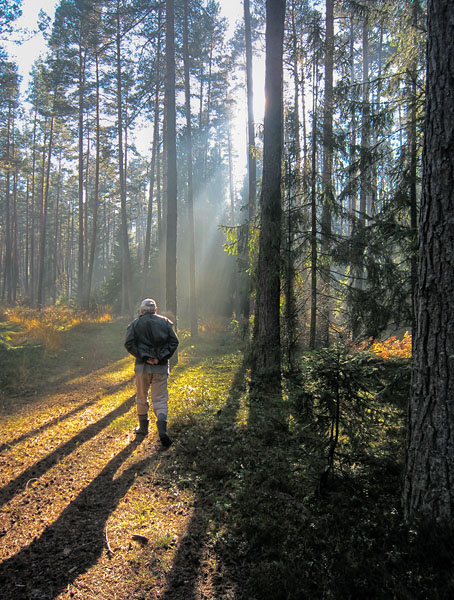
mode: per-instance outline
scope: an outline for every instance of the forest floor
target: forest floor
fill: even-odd
[[[287,430],[264,409],[258,412],[248,400],[248,374],[238,340],[228,331],[205,330],[198,341],[182,340],[178,365],[171,371],[169,432],[175,443],[167,450],[161,449],[155,430],[141,442],[132,433],[135,423],[133,363],[122,347],[126,322],[80,324],[63,333],[59,349],[16,356],[8,378],[4,377],[0,411],[0,595],[2,600],[79,599],[253,600],[308,599],[437,599],[454,597],[452,542],[417,533],[403,525],[399,506],[399,484],[402,465],[402,410],[389,426],[381,422],[383,433],[380,443],[331,481],[325,490],[319,490],[320,461],[316,451],[315,433],[295,418]]]

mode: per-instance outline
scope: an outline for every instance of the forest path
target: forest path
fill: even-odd
[[[79,343],[86,346],[82,355],[80,345],[65,355],[65,377],[46,385],[36,373],[37,392],[6,398],[1,416],[0,459],[0,585],[2,600],[69,598],[186,598],[236,597],[234,576],[219,578],[221,566],[210,541],[211,508],[219,492],[215,489],[229,470],[225,463],[232,431],[241,429],[245,420],[240,404],[244,372],[241,368],[241,355],[231,342],[221,339],[195,347],[188,345],[180,352],[180,363],[171,374],[169,432],[176,441],[168,451],[162,451],[155,430],[141,443],[132,433],[135,422],[133,363],[129,356],[118,357],[122,339],[113,344],[121,330],[112,326],[85,331]],[[78,376],[70,378],[72,364]],[[87,362],[81,370],[80,356]],[[209,490],[205,485],[208,478],[211,482]],[[222,451],[213,454],[213,447]]]

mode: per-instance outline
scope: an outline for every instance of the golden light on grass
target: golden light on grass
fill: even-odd
[[[55,351],[62,347],[61,332],[82,324],[93,323],[106,323],[112,321],[111,307],[106,306],[100,307],[93,313],[73,309],[65,306],[49,307],[41,310],[31,309],[19,306],[8,310],[7,317],[10,322],[20,325],[20,330],[11,333],[10,337],[13,344],[19,346],[28,343],[42,344],[47,351]]]

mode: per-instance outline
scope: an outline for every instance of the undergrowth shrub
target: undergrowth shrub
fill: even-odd
[[[407,330],[402,339],[395,338],[397,336],[392,336],[383,341],[375,340],[371,338],[360,345],[359,349],[362,350],[370,349],[374,353],[384,359],[402,358],[407,359],[411,358],[412,350],[412,336]]]
[[[364,454],[375,455],[383,452],[385,447],[383,436],[401,427],[402,412],[407,403],[410,384],[410,361],[406,359],[385,359],[373,352],[359,351],[340,344],[307,355],[303,358],[302,371],[304,375],[289,394],[297,420],[318,437],[324,468],[322,482],[334,468],[352,467]]]

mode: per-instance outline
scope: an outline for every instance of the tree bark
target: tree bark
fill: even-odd
[[[316,174],[317,152],[316,136],[317,128],[318,79],[317,77],[318,67],[317,54],[314,58],[313,71],[313,92],[312,97],[313,101],[312,120],[312,138],[311,161],[311,261],[311,299],[310,322],[309,345],[310,350],[316,349],[317,317],[318,291],[317,286],[318,258],[317,225],[317,187]]]
[[[126,309],[130,315],[133,307],[131,283],[131,264],[129,246],[126,200],[126,187],[125,164],[123,144],[123,123],[122,90],[121,51],[121,32],[120,3],[118,0],[117,5],[116,57],[117,77],[117,104],[118,126],[118,144],[119,166],[121,216],[122,265],[122,297],[124,300],[123,310]]]
[[[81,46],[79,46],[79,92],[78,97],[79,101],[78,110],[78,199],[79,203],[78,222],[78,273],[77,277],[78,283],[78,306],[82,307],[84,299],[84,240],[85,236],[84,217],[84,152],[83,148],[84,116],[85,78],[85,66],[86,56]]]
[[[333,0],[326,0],[326,14],[325,21],[326,25],[325,40],[325,70],[323,125],[323,154],[322,177],[322,195],[323,199],[322,208],[321,233],[321,252],[322,264],[321,273],[323,284],[323,303],[320,317],[320,333],[322,344],[328,347],[330,342],[331,296],[330,252],[331,244],[331,216],[333,201],[333,183],[332,179],[333,163],[333,65],[334,43],[334,11]]]
[[[454,30],[453,7],[451,0],[428,0],[428,41],[425,132],[423,151],[423,169],[422,192],[419,225],[419,250],[418,283],[416,299],[416,332],[414,344],[414,366],[412,391],[408,415],[408,432],[406,466],[403,493],[404,514],[407,520],[419,518],[431,521],[451,521],[454,513],[454,407],[454,326],[452,316],[454,312],[454,205],[451,198],[454,185],[454,83],[452,58],[454,51]]]
[[[177,243],[177,175],[176,152],[176,118],[175,95],[175,54],[174,11],[174,0],[166,0],[166,124],[167,172],[167,224],[166,247],[166,309],[171,319],[176,322],[177,316],[177,287],[176,283]]]
[[[96,254],[96,246],[98,230],[99,197],[100,179],[100,92],[99,69],[99,57],[97,49],[95,55],[96,77],[96,129],[95,133],[96,139],[95,180],[94,189],[92,233],[90,251],[88,274],[87,282],[86,303],[88,309],[90,306],[90,300],[94,266]]]
[[[42,308],[44,304],[44,275],[46,264],[45,259],[45,255],[47,231],[47,223],[49,196],[50,184],[50,179],[51,161],[53,149],[54,115],[54,109],[53,107],[50,123],[47,163],[44,180],[44,159],[43,162],[43,197],[40,227],[39,258],[38,284],[37,291],[37,304],[38,308]]]
[[[244,12],[245,38],[246,74],[247,108],[247,159],[248,181],[248,222],[245,228],[246,238],[243,245],[243,255],[242,260],[247,269],[249,265],[249,243],[251,236],[251,230],[256,213],[257,177],[254,113],[253,96],[253,72],[252,49],[251,20],[249,0],[244,0],[243,4]],[[243,317],[247,323],[252,310],[251,291],[251,284],[250,277],[244,272],[242,279],[242,284],[241,289],[242,295],[241,304]]]
[[[161,28],[162,9],[160,8],[158,14],[158,34],[156,54],[156,86],[154,107],[153,138],[152,153],[150,169],[150,184],[148,204],[145,243],[143,269],[142,295],[145,295],[149,284],[150,253],[152,241],[153,194],[154,196],[155,173],[159,167],[159,126],[160,104],[160,93],[161,73],[160,66],[161,44],[161,36],[160,32]],[[158,244],[159,242],[160,225],[159,221],[160,217],[158,209],[157,221],[158,223]]]
[[[271,389],[280,388],[281,366],[280,322],[280,262],[282,210],[281,201],[281,167],[283,139],[283,42],[285,11],[285,0],[266,0],[266,42],[265,85],[266,104],[264,119],[263,176],[260,202],[261,208],[261,218],[257,275],[257,295],[253,346],[253,378],[258,383],[265,383]]]
[[[185,0],[184,5],[184,26],[183,37],[184,59],[184,76],[185,98],[186,126],[187,176],[188,229],[189,245],[189,301],[190,323],[191,337],[195,338],[198,334],[195,268],[195,242],[194,219],[193,182],[193,162],[192,139],[191,108],[191,100],[189,58],[189,1]]]

